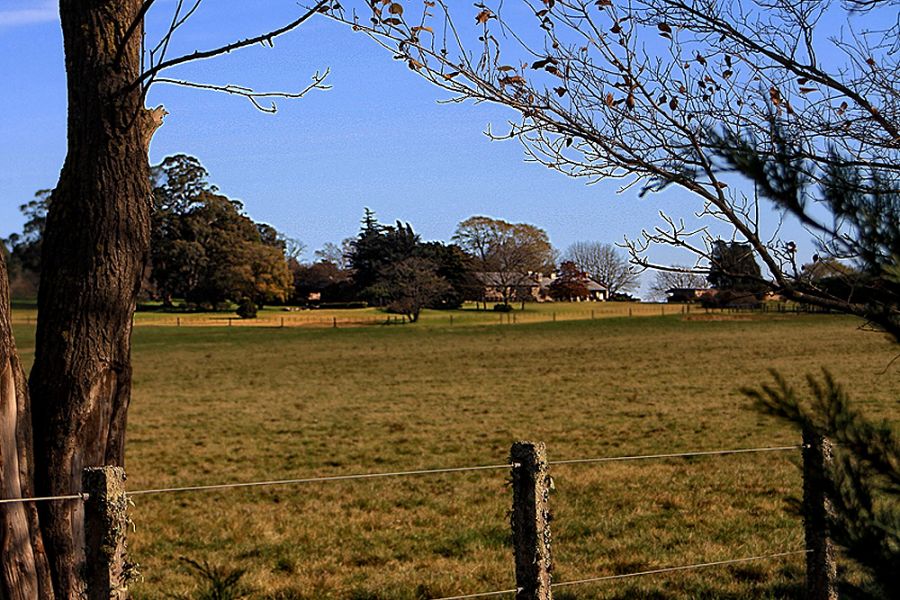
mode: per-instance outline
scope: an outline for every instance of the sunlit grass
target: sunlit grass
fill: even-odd
[[[629,302],[556,302],[515,304],[512,313],[502,313],[471,302],[456,310],[423,310],[417,326],[510,325],[571,320],[591,320],[607,318],[645,317],[688,315],[731,314],[727,311],[707,309],[694,305]],[[255,319],[240,319],[234,311],[204,312],[163,311],[152,306],[135,313],[134,322],[136,326],[229,327],[263,327],[270,328],[293,327],[346,327],[405,324],[405,317],[374,307],[358,309],[308,309],[296,307],[264,307]],[[13,316],[16,324],[33,325],[37,316],[35,301],[21,301],[14,305]]]
[[[681,317],[586,320],[503,327],[427,326],[307,329],[137,327],[135,334],[135,393],[129,420],[128,467],[130,489],[179,485],[502,463],[514,439],[546,441],[551,459],[794,444],[798,434],[753,410],[737,389],[765,380],[771,367],[797,379],[826,365],[872,412],[897,419],[900,378],[884,369],[892,356],[890,344],[844,317],[802,316],[779,319],[688,320]],[[137,497],[133,514],[138,531],[130,537],[134,556],[143,566],[144,581],[135,586],[136,598],[162,598],[171,593],[190,593],[193,583],[179,556],[248,571],[243,580],[257,599],[414,599],[509,588],[514,585],[507,519],[510,497],[504,470],[369,481]],[[556,581],[799,549],[803,545],[801,523],[785,507],[802,490],[794,452],[552,467]],[[560,589],[555,598],[798,598],[803,575],[802,556],[736,566]],[[33,345],[30,329],[17,327],[20,348],[28,352]]]

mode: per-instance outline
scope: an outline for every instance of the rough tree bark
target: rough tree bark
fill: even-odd
[[[35,362],[29,379],[35,436],[34,467],[35,492],[40,496],[80,493],[82,468],[107,465],[123,466],[126,416],[131,390],[130,340],[133,314],[150,240],[150,187],[147,149],[153,132],[159,124],[162,113],[144,109],[142,87],[132,85],[141,74],[141,24],[129,31],[139,14],[142,0],[61,0],[60,13],[64,41],[68,99],[68,143],[66,159],[52,197],[43,243]],[[56,598],[75,599],[83,594],[82,570],[84,541],[82,504],[49,502],[39,505],[39,519]]]
[[[33,473],[32,430],[25,375],[19,360],[11,327],[8,280],[4,258],[0,251],[0,498],[20,498],[33,496]],[[47,558],[43,550],[38,524],[37,509],[33,503],[0,504],[0,599],[25,600],[52,598]]]

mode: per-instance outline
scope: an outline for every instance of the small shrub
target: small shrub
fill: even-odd
[[[514,308],[509,304],[502,303],[498,304],[494,304],[493,311],[498,312],[502,312],[506,313],[511,312]]]
[[[198,580],[200,587],[191,598],[195,600],[237,600],[247,597],[247,592],[239,582],[246,572],[242,569],[231,569],[227,567],[210,565],[207,561],[199,562],[186,557],[180,558],[188,567],[191,574]]]
[[[257,317],[257,308],[256,303],[249,298],[243,298],[240,303],[236,311],[239,317],[243,319],[252,319]]]

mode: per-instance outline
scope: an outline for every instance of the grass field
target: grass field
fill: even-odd
[[[587,457],[794,444],[799,435],[751,408],[737,389],[765,380],[772,367],[796,380],[826,365],[872,413],[900,420],[898,366],[885,370],[894,352],[881,335],[860,331],[855,320],[828,316],[728,317],[718,315],[549,322],[515,327],[422,326],[321,329],[138,327],[134,339],[135,391],[129,422],[128,467],[130,489],[439,467],[504,463],[511,441],[525,439],[546,441],[550,460]],[[132,555],[142,566],[144,581],[134,587],[136,599],[196,594],[196,583],[180,556],[246,572],[241,581],[253,598],[281,599],[409,600],[511,588],[514,583],[507,519],[510,497],[504,470],[469,473],[135,498]],[[801,521],[786,510],[801,484],[793,452],[553,467],[555,581],[802,549]],[[802,556],[732,566],[558,589],[556,600],[606,598],[798,598],[803,575]],[[20,349],[28,358],[33,346],[31,327],[16,327]]]
[[[683,314],[712,314],[725,312],[718,309],[704,309],[696,305],[610,302],[580,303],[526,303],[523,311],[517,303],[512,313],[500,313],[490,310],[478,310],[472,302],[460,309],[451,311],[425,310],[421,313],[419,325],[442,327],[460,325],[528,324],[569,320],[588,320],[610,318],[660,316]],[[403,322],[403,316],[389,314],[380,308],[372,307],[361,309],[323,309],[307,310],[267,307],[259,311],[256,319],[241,319],[233,312],[178,312],[157,310],[139,310],[135,315],[135,326],[230,327],[342,327],[379,325]],[[36,304],[33,300],[14,303],[14,322],[26,325],[33,324],[37,315]]]

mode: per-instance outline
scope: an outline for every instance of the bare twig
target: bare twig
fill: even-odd
[[[277,105],[273,102],[267,107],[259,103],[259,99],[268,98],[298,99],[303,97],[312,90],[328,90],[332,86],[323,84],[331,71],[328,69],[323,73],[316,72],[312,77],[313,82],[298,92],[285,92],[281,91],[267,92],[259,92],[252,89],[232,84],[219,85],[215,84],[207,84],[175,79],[158,77],[155,82],[179,86],[220,92],[240,96],[246,98],[260,111],[274,114],[277,110]]]
[[[281,27],[257,36],[241,40],[213,49],[201,51],[196,51],[190,54],[162,61],[147,70],[129,86],[129,90],[156,77],[160,72],[178,65],[199,60],[208,59],[259,43],[272,44],[272,40],[297,28],[313,16],[321,11],[330,4],[330,0],[321,0],[295,20]]]

